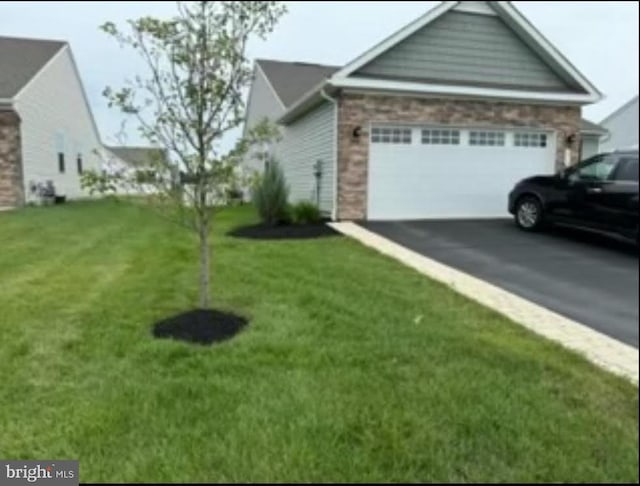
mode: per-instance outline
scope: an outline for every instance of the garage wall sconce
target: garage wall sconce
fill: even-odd
[[[352,136],[355,140],[356,139],[360,138],[362,131],[362,127],[360,126],[358,126],[353,129]]]
[[[575,133],[573,134],[571,134],[566,137],[566,145],[569,146],[573,145],[576,139],[576,137]]]

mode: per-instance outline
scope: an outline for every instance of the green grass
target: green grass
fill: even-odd
[[[210,348],[151,338],[150,326],[155,321],[191,308],[197,298],[197,252],[194,236],[124,202],[74,203],[65,207],[33,208],[0,215],[0,458],[79,459],[82,482],[343,481],[638,481],[638,389],[434,282],[350,240],[339,238],[273,242],[240,240],[224,236],[230,228],[255,220],[250,208],[222,212],[213,231],[212,291],[215,307],[249,316],[251,325],[233,340]]]

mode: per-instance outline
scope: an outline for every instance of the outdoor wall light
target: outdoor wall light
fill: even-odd
[[[566,144],[568,145],[572,145],[575,141],[576,137],[575,133],[573,134],[571,134],[566,137]]]
[[[358,138],[361,136],[362,128],[361,126],[358,126],[354,128],[352,134],[353,138]]]

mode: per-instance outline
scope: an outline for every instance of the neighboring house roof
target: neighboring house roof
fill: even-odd
[[[639,96],[637,94],[636,96],[620,107],[613,112],[600,122],[600,124],[605,124],[609,122],[612,118],[614,118],[622,112],[629,108],[630,107],[634,104],[637,104],[639,100]]]
[[[282,103],[284,107],[290,106],[310,89],[340,69],[340,66],[335,66],[298,62],[290,62],[262,59],[258,59],[256,62],[265,75],[271,86]]]
[[[339,89],[361,89],[391,92],[405,92],[455,96],[466,96],[582,104],[592,103],[602,98],[601,93],[508,1],[468,2],[445,1],[342,67],[336,70],[334,66],[316,66],[315,76],[308,77],[318,81],[303,93],[302,87],[309,84],[303,82],[295,83],[295,88],[289,92],[284,87],[286,102],[275,87],[281,83],[273,78],[273,74],[286,78],[286,69],[296,63],[286,63],[287,67],[273,65],[263,71],[287,109],[278,121],[286,125],[322,101],[323,95]],[[495,15],[556,74],[565,82],[566,87],[553,90],[526,89],[515,86],[494,86],[477,83],[412,79],[392,76],[387,79],[383,76],[361,76],[362,69],[425,28],[451,11]]]
[[[115,146],[105,146],[106,149],[123,161],[129,164],[133,167],[144,167],[149,165],[154,161],[161,160],[167,157],[164,150],[159,148],[151,147]]]
[[[11,99],[15,97],[44,66],[67,44],[63,41],[28,39],[22,38],[0,37],[0,99]]]
[[[583,118],[581,121],[580,132],[584,134],[603,135],[607,134],[608,130],[598,124],[592,122],[588,120]]]

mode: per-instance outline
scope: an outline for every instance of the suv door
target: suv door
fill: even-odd
[[[602,196],[602,205],[603,217],[606,218],[612,228],[633,237],[637,237],[639,215],[638,210],[638,194],[639,190],[638,181],[638,154],[628,153],[619,155],[616,167],[610,176],[611,184],[605,186]]]
[[[592,158],[577,167],[567,175],[567,192],[568,216],[573,220],[581,224],[599,228],[608,227],[609,223],[605,208],[605,194],[609,191],[609,187],[612,183],[610,177],[616,166],[616,157],[612,154],[604,154]]]

